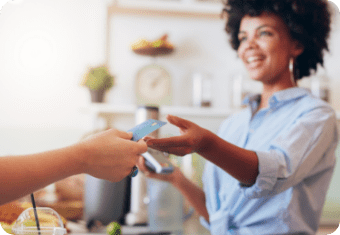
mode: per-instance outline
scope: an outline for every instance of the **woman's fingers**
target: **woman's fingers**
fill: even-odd
[[[137,162],[137,167],[143,172],[148,172],[150,171],[146,168],[145,164],[145,160],[143,156],[139,157],[139,158]]]
[[[156,139],[154,137],[146,136],[142,138],[144,139],[143,140],[146,142],[150,140]]]
[[[144,157],[140,157],[138,160],[137,165],[138,168],[147,176],[151,178],[157,178],[157,174],[150,171],[150,169],[149,171],[145,165],[145,161]]]
[[[171,115],[167,115],[167,120],[172,124],[180,128],[184,128],[184,129],[189,127],[191,123],[191,122],[185,119],[175,116]]]
[[[170,153],[177,156],[182,156],[186,155],[190,153],[192,153],[192,148],[184,147],[174,147],[176,148],[172,148],[168,149],[168,153]]]
[[[164,147],[168,148],[173,147],[178,147],[189,146],[186,142],[186,137],[180,136],[173,136],[175,137],[170,137],[158,139],[153,139],[146,141],[147,145],[153,148],[154,147]]]
[[[193,151],[191,147],[165,147],[153,146],[152,148],[157,150],[160,151],[179,156],[183,156],[187,154],[192,153]]]
[[[145,160],[142,156],[142,158],[139,158],[138,161],[137,165],[142,172],[149,178],[151,178],[163,181],[171,182],[172,180],[172,174],[158,174],[150,171],[146,168],[145,164]]]

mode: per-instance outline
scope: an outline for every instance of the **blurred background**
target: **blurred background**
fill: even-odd
[[[128,130],[135,125],[134,110],[139,103],[136,97],[138,90],[135,86],[140,69],[150,64],[157,64],[168,72],[171,82],[171,100],[164,105],[160,103],[161,119],[168,113],[187,118],[215,132],[222,120],[240,107],[238,101],[242,96],[242,90],[237,90],[237,78],[242,78],[243,92],[250,92],[243,66],[235,53],[228,44],[228,38],[224,30],[225,21],[220,16],[222,6],[219,1],[207,0],[203,1],[187,0],[127,0],[123,1],[103,0],[14,0],[3,7],[0,18],[0,156],[33,153],[62,147],[75,143],[91,132],[111,126],[124,130]],[[339,12],[335,5],[331,3],[332,15],[332,31],[329,43],[330,52],[325,54],[325,66],[313,77],[328,89],[327,98],[335,110],[340,110],[340,65],[340,25]],[[92,67],[106,65],[115,78],[115,85],[106,93],[103,104],[92,103],[88,88],[80,85],[85,73]],[[174,47],[173,52],[167,55],[157,56],[145,56],[134,53],[130,45],[142,38],[153,41],[165,34],[169,35],[168,40]],[[336,179],[340,179],[340,168],[338,164],[327,198],[322,220],[324,224],[337,224],[340,220],[340,186]],[[193,75],[210,76],[209,107],[198,107],[194,105]],[[199,184],[204,161],[198,156],[190,156],[189,165],[194,172],[189,175]],[[168,125],[160,130],[160,136],[179,135],[175,128]],[[81,176],[75,180],[65,181],[61,185],[83,185],[85,177]],[[80,187],[79,192],[72,200],[82,198],[83,187]],[[301,85],[311,87],[310,80]],[[254,92],[259,88],[250,85]],[[50,190],[56,190],[54,184]]]

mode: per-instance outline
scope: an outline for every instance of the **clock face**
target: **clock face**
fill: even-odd
[[[171,79],[169,73],[165,69],[158,65],[149,65],[142,68],[138,73],[136,79],[137,79],[136,84],[136,88],[137,104],[142,104],[171,105]]]

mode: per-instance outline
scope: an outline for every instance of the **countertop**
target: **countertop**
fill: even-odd
[[[210,235],[209,231],[202,226],[199,221],[199,217],[195,212],[192,217],[185,221],[183,225],[184,229],[183,235]],[[90,232],[86,230],[84,222],[77,223],[69,222],[68,226],[71,231],[70,235],[71,234],[78,235],[102,235],[106,233],[105,228],[100,228],[96,231]],[[150,234],[150,235],[153,233],[146,233],[150,231],[145,227],[132,227],[122,226],[122,235]],[[328,226],[320,227],[316,235],[325,235],[332,234],[337,228],[340,232],[340,226],[334,225],[332,226]]]
[[[202,226],[199,221],[199,217],[197,213],[194,213],[192,216],[183,223],[183,235],[191,234],[200,235],[210,235],[209,231]],[[101,235],[106,234],[106,232],[105,227],[100,227],[90,232],[86,229],[85,223],[84,221],[80,221],[76,223],[74,222],[69,222],[67,223],[67,227],[71,230],[70,234],[79,235],[89,235],[87,234],[96,235]],[[152,234],[148,228],[143,226],[122,226],[122,235],[133,235],[142,234],[146,235],[148,234]],[[162,233],[158,233],[156,234],[160,234]],[[166,234],[165,232],[164,235]]]

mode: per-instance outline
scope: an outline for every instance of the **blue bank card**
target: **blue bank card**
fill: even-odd
[[[128,132],[132,132],[133,134],[133,136],[131,140],[136,141],[137,141],[151,133],[161,127],[167,123],[167,122],[160,121],[158,120],[150,119],[142,123],[127,131]]]

